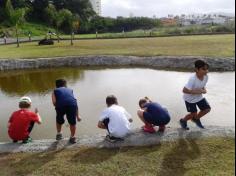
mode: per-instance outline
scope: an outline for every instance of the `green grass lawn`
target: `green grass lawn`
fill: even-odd
[[[202,139],[198,139],[180,139],[174,142],[166,142],[159,145],[150,147],[110,149],[80,148],[79,149],[54,151],[39,153],[30,153],[4,154],[0,155],[0,176],[23,176],[27,175],[36,176],[50,175],[77,176],[156,176],[198,176],[202,175],[213,176],[231,176],[235,175],[235,138],[214,138]]]
[[[37,43],[31,43],[21,44],[20,48],[16,48],[15,43],[14,45],[0,46],[0,58],[30,58],[47,57],[64,56],[68,56],[99,55],[122,55],[145,56],[159,56],[163,55],[178,56],[200,56],[223,57],[233,57],[235,54],[235,35],[212,35],[208,36],[204,35],[205,36],[187,36],[171,37],[149,38],[118,39],[88,40],[80,40],[74,41],[74,46],[70,46],[70,41],[62,41],[58,44],[55,40],[55,45],[51,46],[38,46]]]

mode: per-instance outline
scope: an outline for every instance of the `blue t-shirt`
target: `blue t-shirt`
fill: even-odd
[[[167,110],[168,109],[163,108],[160,104],[152,102],[153,103],[147,103],[143,106],[146,108],[147,108],[147,112],[154,118],[156,118],[160,120],[166,120],[170,118],[169,114]]]
[[[59,87],[61,88],[56,88],[54,91],[54,92],[56,99],[56,108],[58,108],[68,106],[77,106],[77,101],[74,96],[73,94],[73,90],[65,87]]]

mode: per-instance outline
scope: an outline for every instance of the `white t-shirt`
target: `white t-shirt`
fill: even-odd
[[[197,89],[201,89],[205,87],[206,87],[206,85],[208,81],[208,76],[204,76],[204,79],[202,80],[199,79],[196,74],[193,74],[190,78],[188,82],[185,86],[185,88],[186,88],[190,90]],[[183,95],[184,100],[190,103],[196,103],[202,100],[203,99],[203,95],[201,94],[184,94],[184,97]]]
[[[122,138],[126,136],[130,131],[130,124],[129,120],[131,117],[131,116],[123,107],[116,105],[112,105],[112,106],[105,109],[102,113],[99,119],[99,121],[102,121],[108,118],[109,118],[109,122],[108,127],[110,133],[113,137]]]

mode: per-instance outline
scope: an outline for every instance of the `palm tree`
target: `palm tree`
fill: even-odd
[[[14,24],[16,32],[17,42],[17,47],[19,47],[19,38],[18,31],[18,27],[24,23],[25,10],[23,9],[16,9],[18,10],[14,10],[11,15],[11,20],[12,24]]]

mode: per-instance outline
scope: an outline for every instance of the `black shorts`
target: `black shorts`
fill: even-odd
[[[76,120],[78,107],[76,106],[66,106],[64,107],[56,108],[56,113],[57,113],[56,117],[56,121],[57,123],[62,125],[65,122],[64,117],[66,115],[68,123],[71,125],[76,125]]]
[[[200,101],[196,103],[190,103],[185,101],[186,107],[188,112],[194,113],[198,112],[197,107],[202,111],[209,109],[211,109],[211,108],[207,100],[205,98]]]
[[[156,126],[159,126],[166,125],[170,122],[170,118],[169,114],[166,115],[162,117],[157,117],[159,116],[155,117],[150,114],[151,113],[145,112],[144,111],[143,116],[144,118],[146,122],[147,122]]]

